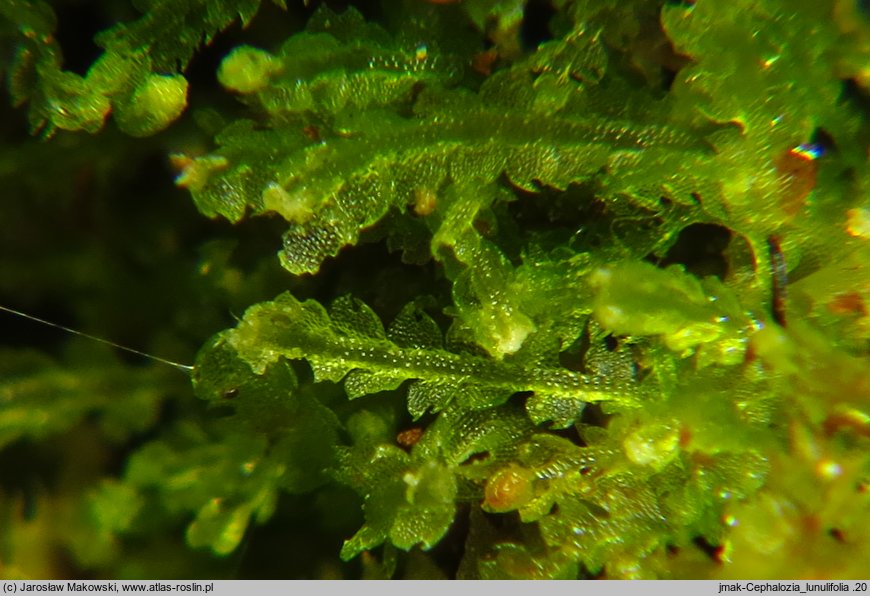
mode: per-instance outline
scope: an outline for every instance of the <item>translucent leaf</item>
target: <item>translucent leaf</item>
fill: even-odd
[[[595,317],[603,327],[618,334],[633,335],[662,335],[666,345],[675,352],[686,354],[699,345],[708,344],[724,344],[734,349],[740,350],[740,337],[751,330],[749,318],[740,310],[739,304],[724,286],[719,285],[717,295],[708,296],[700,280],[675,268],[662,270],[649,265],[639,263],[619,265],[596,272],[591,280],[597,290]],[[738,358],[729,350],[723,350],[723,357]]]
[[[538,67],[526,64],[486,81],[479,95],[452,88],[456,76],[449,55],[441,55],[424,43],[409,48],[374,27],[362,27],[359,15],[349,11],[337,17],[322,9],[309,26],[309,31],[290,38],[282,51],[283,68],[254,93],[271,120],[265,129],[245,135],[222,135],[221,148],[211,156],[227,160],[228,170],[210,177],[203,188],[190,187],[200,209],[207,214],[219,213],[235,221],[240,215],[235,201],[225,195],[242,192],[245,204],[255,213],[278,212],[289,224],[281,254],[282,264],[294,273],[315,273],[326,258],[336,255],[343,246],[357,243],[361,231],[381,220],[391,209],[414,205],[415,216],[433,216],[433,223],[452,233],[439,214],[442,190],[456,183],[462,186],[459,209],[472,217],[481,209],[480,198],[492,194],[488,188],[504,174],[518,187],[535,192],[543,185],[563,189],[571,184],[591,180],[609,162],[626,153],[637,156],[631,167],[645,171],[660,165],[654,156],[682,155],[688,149],[703,150],[703,144],[685,132],[656,124],[610,121],[583,110],[549,113],[544,118],[530,118],[526,105],[508,101],[492,103],[490,87],[501,88],[503,79],[534,97],[546,92],[530,86],[528,71]],[[573,48],[571,41],[552,41],[553,52]],[[255,144],[271,150],[242,150],[253,145],[254,136],[262,139]],[[453,247],[458,243],[436,239],[434,249],[440,244]],[[241,48],[239,57],[251,54]],[[245,182],[236,181],[244,172]]]
[[[437,455],[451,465],[461,464],[476,454],[489,454],[494,460],[511,453],[517,441],[531,432],[532,426],[521,410],[509,404],[503,407],[486,410],[471,410],[455,404],[442,413],[429,428],[423,438],[415,447],[414,456],[430,458]]]
[[[403,452],[392,453],[381,447],[375,453],[375,459],[368,464],[377,466],[380,476],[378,486],[366,486],[366,523],[358,533],[344,544],[341,555],[346,561],[361,552],[378,545],[388,538],[393,545],[406,551],[419,544],[424,549],[430,548],[438,542],[452,523],[455,511],[455,500],[457,488],[455,477],[450,470],[433,462],[412,468]]]
[[[249,309],[236,329],[225,332],[212,341],[212,346],[233,350],[256,372],[261,372],[280,358],[303,359],[310,362],[317,378],[335,381],[353,371],[345,382],[350,382],[348,394],[358,398],[367,392],[393,389],[404,380],[419,380],[410,387],[409,407],[416,418],[431,407],[441,408],[452,399],[458,399],[468,407],[487,408],[500,404],[516,391],[533,391],[581,402],[608,400],[631,403],[646,392],[632,379],[585,375],[564,369],[539,367],[493,360],[436,349],[403,348],[387,340],[382,327],[367,308],[357,307],[353,310],[343,310],[339,323],[333,322],[323,308],[314,301],[299,302],[289,294],[284,294],[271,303],[262,303]],[[199,356],[196,376],[207,379],[211,356],[208,348]]]
[[[424,381],[419,381],[414,383],[409,387],[408,398],[408,410],[415,419],[417,419],[430,410],[436,412],[442,410],[452,399],[456,392],[456,389],[447,384],[436,383]]]
[[[437,323],[415,304],[411,303],[405,306],[387,330],[387,335],[391,341],[400,347],[405,348],[437,349],[443,348],[443,337]]]
[[[383,391],[390,391],[398,388],[404,380],[402,377],[391,377],[365,371],[353,370],[346,375],[344,379],[344,387],[349,398],[352,399]]]
[[[333,302],[329,312],[332,323],[338,331],[350,337],[354,337],[370,339],[386,339],[386,335],[380,318],[364,303],[358,299],[346,295]]]

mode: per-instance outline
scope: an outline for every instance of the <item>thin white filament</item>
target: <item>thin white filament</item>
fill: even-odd
[[[92,335],[49,321],[34,316],[5,306],[0,305],[0,310],[39,323],[79,336],[114,347],[121,350],[141,356],[145,358],[171,366],[188,374],[192,373],[194,367],[189,365],[185,365],[175,362],[150,354]]]

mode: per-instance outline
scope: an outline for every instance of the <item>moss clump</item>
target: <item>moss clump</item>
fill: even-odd
[[[13,106],[26,106],[29,128],[47,139],[31,140],[19,132],[22,111],[3,119],[0,175],[12,198],[1,208],[11,234],[0,259],[2,293],[23,309],[64,287],[53,308],[87,330],[170,357],[193,360],[193,392],[176,370],[128,363],[78,340],[35,342],[52,356],[9,346],[0,360],[0,467],[11,480],[0,482],[0,576],[24,576],[608,578],[855,577],[865,573],[870,509],[870,317],[866,72],[870,18],[851,0],[826,0],[796,7],[782,0],[668,2],[651,0],[522,2],[384,2],[379,12],[362,2],[337,14],[326,5],[261,7],[259,2],[158,1],[94,38],[104,51],[78,74],[63,64],[65,8],[33,2],[0,6],[0,45]],[[27,475],[14,462],[37,461]]]

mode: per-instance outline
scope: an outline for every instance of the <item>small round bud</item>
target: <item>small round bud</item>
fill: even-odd
[[[250,46],[241,46],[236,48],[224,58],[218,70],[217,76],[220,83],[227,89],[241,93],[253,93],[265,87],[269,82],[270,77],[281,69],[281,62],[267,52]]]
[[[484,510],[495,513],[500,513],[519,509],[528,503],[534,496],[534,482],[535,476],[533,472],[517,465],[511,465],[500,470],[490,477],[485,488],[485,497],[482,505]]]

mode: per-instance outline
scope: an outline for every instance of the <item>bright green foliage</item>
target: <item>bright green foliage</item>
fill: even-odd
[[[120,468],[81,458],[76,477],[35,498],[46,510],[32,525],[10,514],[19,501],[0,486],[0,512],[12,519],[8,551],[23,553],[29,530],[64,526],[56,539],[81,568],[119,576],[192,574],[156,563],[169,550],[198,570],[198,555],[236,562],[278,552],[290,575],[509,579],[582,578],[854,577],[866,573],[870,520],[870,267],[870,181],[867,162],[870,16],[858,2],[554,0],[545,31],[536,30],[543,4],[512,0],[450,2],[385,1],[379,23],[364,18],[371,10],[313,8],[303,31],[245,37],[219,62],[215,80],[237,107],[195,111],[199,132],[171,127],[176,183],[203,215],[232,223],[200,251],[189,285],[170,275],[159,289],[188,302],[174,320],[196,320],[191,337],[223,329],[200,346],[192,371],[194,394],[173,397],[151,370],[119,366],[73,374],[50,367],[45,357],[9,351],[0,385],[0,448],[58,439],[98,427],[100,440],[125,444]],[[106,51],[83,77],[62,70],[52,11],[40,3],[3,4],[0,38],[17,44],[8,68],[13,103],[29,103],[30,128],[97,131],[112,109],[123,132],[142,137],[167,126],[186,108],[188,83],[180,74],[198,47],[238,17],[247,25],[259,2],[145,2],[142,19],[101,33],[96,40]],[[41,170],[20,163],[59,161],[53,152],[0,152],[0,173],[21,171],[11,185],[21,197],[58,195],[73,206],[77,196],[38,180]],[[207,312],[242,313],[231,328]],[[5,208],[17,223],[23,199]],[[52,178],[73,178],[83,167],[79,165]],[[25,555],[9,557],[14,575]],[[26,278],[22,268],[4,288]]]
[[[494,457],[511,452],[513,443],[530,432],[530,424],[515,408],[505,407],[493,410],[475,411],[456,405],[447,408],[409,454],[395,446],[376,441],[356,430],[354,447],[350,450],[343,450],[336,477],[365,496],[366,523],[358,533],[344,544],[341,555],[348,559],[387,540],[397,547],[407,550],[418,543],[427,550],[438,543],[453,521],[460,487],[484,478],[489,465],[472,463],[470,458],[476,454],[490,454]],[[363,426],[365,422],[352,419],[352,426]]]
[[[293,225],[284,238],[283,264],[293,273],[316,272],[325,258],[358,239],[360,231],[381,219],[391,209],[412,206],[417,216],[429,215],[439,204],[453,181],[463,183],[457,202],[478,201],[477,195],[503,173],[518,187],[534,191],[539,183],[558,188],[589,179],[616,155],[626,152],[634,155],[632,166],[660,165],[660,160],[698,144],[682,132],[647,124],[613,123],[581,111],[584,105],[568,105],[548,119],[534,117],[535,91],[524,69],[506,71],[485,82],[477,97],[460,88],[449,93],[441,88],[455,77],[447,56],[439,60],[429,49],[409,48],[405,57],[384,53],[356,66],[353,81],[342,63],[346,54],[359,57],[360,39],[344,42],[326,33],[300,35],[298,45],[319,50],[320,63],[309,64],[294,51],[297,37],[285,45],[287,72],[256,95],[257,104],[272,116],[272,129],[254,131],[252,121],[232,123],[218,138],[221,149],[207,160],[220,159],[220,170],[193,185],[194,197],[201,211],[237,220],[247,211],[279,213]],[[488,204],[456,205],[471,217]],[[413,118],[401,117],[414,99]],[[240,58],[234,52],[226,60],[234,63]],[[331,25],[333,20],[323,14],[320,20]],[[189,186],[186,172],[179,183]],[[384,156],[380,147],[391,148]]]
[[[158,0],[141,3],[146,13],[136,21],[117,25],[99,34],[94,41],[105,50],[83,76],[63,69],[62,49],[55,38],[56,19],[50,4],[38,0],[9,0],[0,5],[0,25],[17,29],[18,43],[17,52],[8,72],[10,92],[15,105],[29,104],[30,130],[50,136],[58,129],[94,133],[101,129],[107,116],[114,110],[119,128],[134,136],[146,136],[164,129],[180,115],[187,105],[187,81],[177,72],[187,66],[197,48],[239,18],[245,26],[257,12],[261,1]]]
[[[660,335],[665,346],[685,356],[699,349],[699,367],[711,360],[723,364],[738,364],[745,359],[746,337],[753,325],[734,293],[713,276],[700,281],[677,267],[662,270],[643,263],[625,263],[597,270],[590,278],[590,283],[597,288],[594,315],[601,326],[621,335]]]
[[[366,496],[365,506],[366,524],[360,531],[346,542],[341,553],[342,558],[349,559],[363,551],[379,545],[387,539],[397,547],[407,550],[418,544],[427,549],[435,545],[443,536],[453,521],[457,491],[456,480],[451,471],[434,462],[414,465],[408,455],[398,447],[382,445],[361,462],[348,461],[344,464],[352,470],[366,470],[348,478],[347,483]]]
[[[268,84],[270,75],[281,71],[280,62],[264,51],[249,47],[238,47],[224,59],[218,72],[218,78],[221,84],[228,89],[242,93],[249,93],[257,91]]]
[[[586,375],[564,369],[539,367],[534,361],[524,363],[521,359],[498,362],[472,355],[452,353],[438,348],[437,328],[425,313],[416,312],[413,307],[406,308],[386,332],[375,314],[363,304],[346,298],[335,302],[331,318],[314,300],[302,303],[286,293],[272,303],[261,303],[248,311],[238,327],[216,339],[218,347],[229,346],[259,375],[280,358],[309,360],[316,381],[343,381],[349,399],[397,388],[404,380],[413,379],[408,392],[408,410],[417,419],[429,409],[439,411],[453,400],[474,409],[500,405],[516,391],[533,391],[564,403],[575,402],[574,415],[560,418],[559,423],[568,424],[581,412],[583,403],[604,400],[637,405],[643,393],[639,385],[631,382],[627,375]],[[551,419],[538,411],[538,400],[530,401],[531,417],[541,420]],[[216,375],[200,363],[198,375],[207,378]],[[212,358],[208,350],[201,357]]]
[[[362,231],[383,219],[391,211],[406,220],[393,225],[426,227],[432,234],[431,254],[448,266],[448,275],[455,277],[457,309],[479,344],[496,358],[515,353],[536,326],[523,305],[510,303],[504,282],[516,276],[501,250],[483,237],[474,224],[513,196],[494,187],[494,182],[504,175],[518,188],[534,192],[544,186],[562,189],[581,182],[604,184],[603,196],[615,199],[629,191],[643,205],[665,193],[683,205],[691,202],[690,196],[670,191],[664,181],[640,190],[631,177],[670,167],[684,168],[688,157],[707,158],[707,146],[679,128],[605,117],[590,111],[589,100],[578,92],[569,61],[563,72],[530,77],[539,67],[539,55],[487,79],[476,95],[455,87],[455,57],[436,53],[437,43],[402,48],[373,27],[362,27],[360,17],[350,11],[339,17],[322,10],[309,25],[309,31],[291,38],[275,58],[242,47],[226,58],[221,72],[237,71],[247,64],[259,90],[245,98],[268,113],[268,128],[243,120],[230,124],[216,139],[222,147],[213,154],[193,159],[179,178],[179,184],[190,188],[201,212],[237,221],[248,211],[279,214],[292,225],[284,237],[282,264],[293,273],[313,273],[344,246],[357,243]],[[585,45],[550,43],[545,50],[570,59],[588,50]],[[263,69],[277,72],[265,85]],[[493,308],[478,308],[491,300]],[[451,267],[455,259],[463,268]]]

